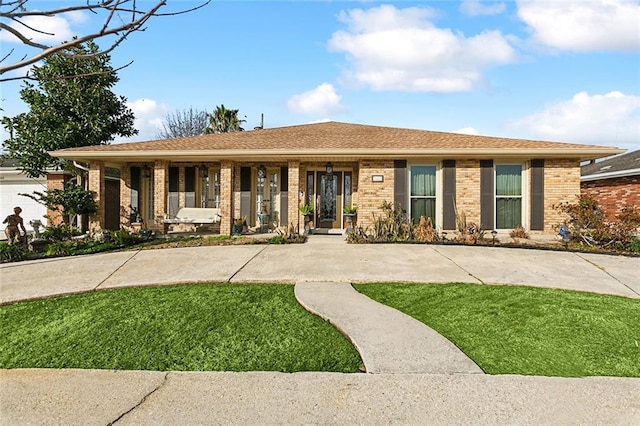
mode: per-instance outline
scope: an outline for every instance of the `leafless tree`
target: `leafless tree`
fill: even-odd
[[[3,77],[6,72],[29,66],[54,53],[72,55],[68,49],[90,40],[108,39],[108,45],[96,53],[86,56],[95,56],[110,52],[123,42],[132,33],[145,30],[145,25],[153,17],[178,15],[196,10],[209,4],[212,0],[201,0],[200,4],[193,8],[161,13],[161,9],[167,5],[168,0],[91,0],[75,1],[78,5],[41,10],[30,7],[33,2],[29,0],[0,0],[0,32],[7,32],[30,51],[17,60],[11,58],[16,52],[13,48],[0,59],[0,81],[5,81],[29,78],[28,74],[18,77]],[[90,12],[103,18],[101,26],[88,34],[80,35],[56,45],[36,41],[34,35],[51,36],[56,35],[37,27],[32,23],[37,19],[56,17],[73,12]],[[8,35],[4,34],[5,41]]]
[[[157,133],[157,137],[161,139],[195,136],[203,134],[209,123],[209,114],[205,111],[200,110],[190,107],[189,109],[179,110],[166,116],[162,125],[163,129]]]

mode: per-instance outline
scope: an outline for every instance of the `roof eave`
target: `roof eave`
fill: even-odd
[[[618,171],[602,173],[593,174],[581,176],[580,180],[583,182],[593,181],[597,180],[619,178],[623,177],[636,176],[640,175],[640,168],[636,168],[634,169],[622,170]]]

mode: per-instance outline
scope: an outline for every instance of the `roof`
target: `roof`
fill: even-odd
[[[632,152],[612,157],[596,163],[586,165],[581,168],[581,181],[586,181],[603,179],[630,176],[640,175],[640,149]]]
[[[403,158],[433,156],[456,158],[482,157],[489,158],[513,156],[529,156],[590,159],[599,158],[623,152],[623,150],[611,147],[472,135],[334,122],[318,123],[240,132],[214,134],[140,142],[70,148],[53,152],[53,156],[82,161],[102,159],[116,161],[125,161],[153,159],[190,160],[250,159],[267,160],[271,158],[309,159],[314,158],[350,159],[367,158]]]

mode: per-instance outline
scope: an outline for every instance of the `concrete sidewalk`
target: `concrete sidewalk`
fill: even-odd
[[[403,245],[348,245],[338,236],[315,236],[305,245],[202,247],[124,252],[0,265],[0,303],[110,288],[194,282],[296,282],[296,296],[307,308],[334,322],[358,346],[369,373],[378,374],[160,372],[80,370],[0,370],[0,425],[41,424],[259,424],[354,424],[541,424],[640,424],[640,379],[595,377],[580,379],[483,375],[475,364],[446,340],[429,328],[354,291],[348,283],[382,281],[487,283],[562,288],[640,298],[640,258],[484,247]]]

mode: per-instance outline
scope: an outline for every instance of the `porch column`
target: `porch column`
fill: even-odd
[[[155,229],[162,229],[164,217],[167,212],[168,180],[168,162],[164,161],[154,161],[153,186],[153,227]]]
[[[292,161],[294,160],[288,162],[288,210],[287,208],[289,224],[287,224],[287,228],[291,223],[295,226],[298,232],[304,231],[304,220],[299,210],[300,202],[300,192],[301,188],[300,183],[300,161]]]
[[[221,235],[231,235],[232,229],[232,223],[234,218],[233,203],[233,163],[230,161],[221,161],[220,178],[220,213],[221,217],[220,232]]]
[[[125,223],[128,227],[130,224],[129,220],[131,211],[131,167],[129,164],[125,164],[120,170],[120,218],[119,222],[121,226]]]
[[[186,185],[185,174],[185,166],[181,165],[179,168],[179,204],[178,209],[180,209],[186,206],[186,194],[185,189]]]
[[[105,179],[104,181],[105,167],[104,162],[91,162],[89,165],[88,181],[89,179],[89,190],[94,193],[94,199],[98,205],[98,209],[95,214],[90,215],[89,220],[89,231],[94,232],[104,229],[105,207],[106,196],[105,195]]]

